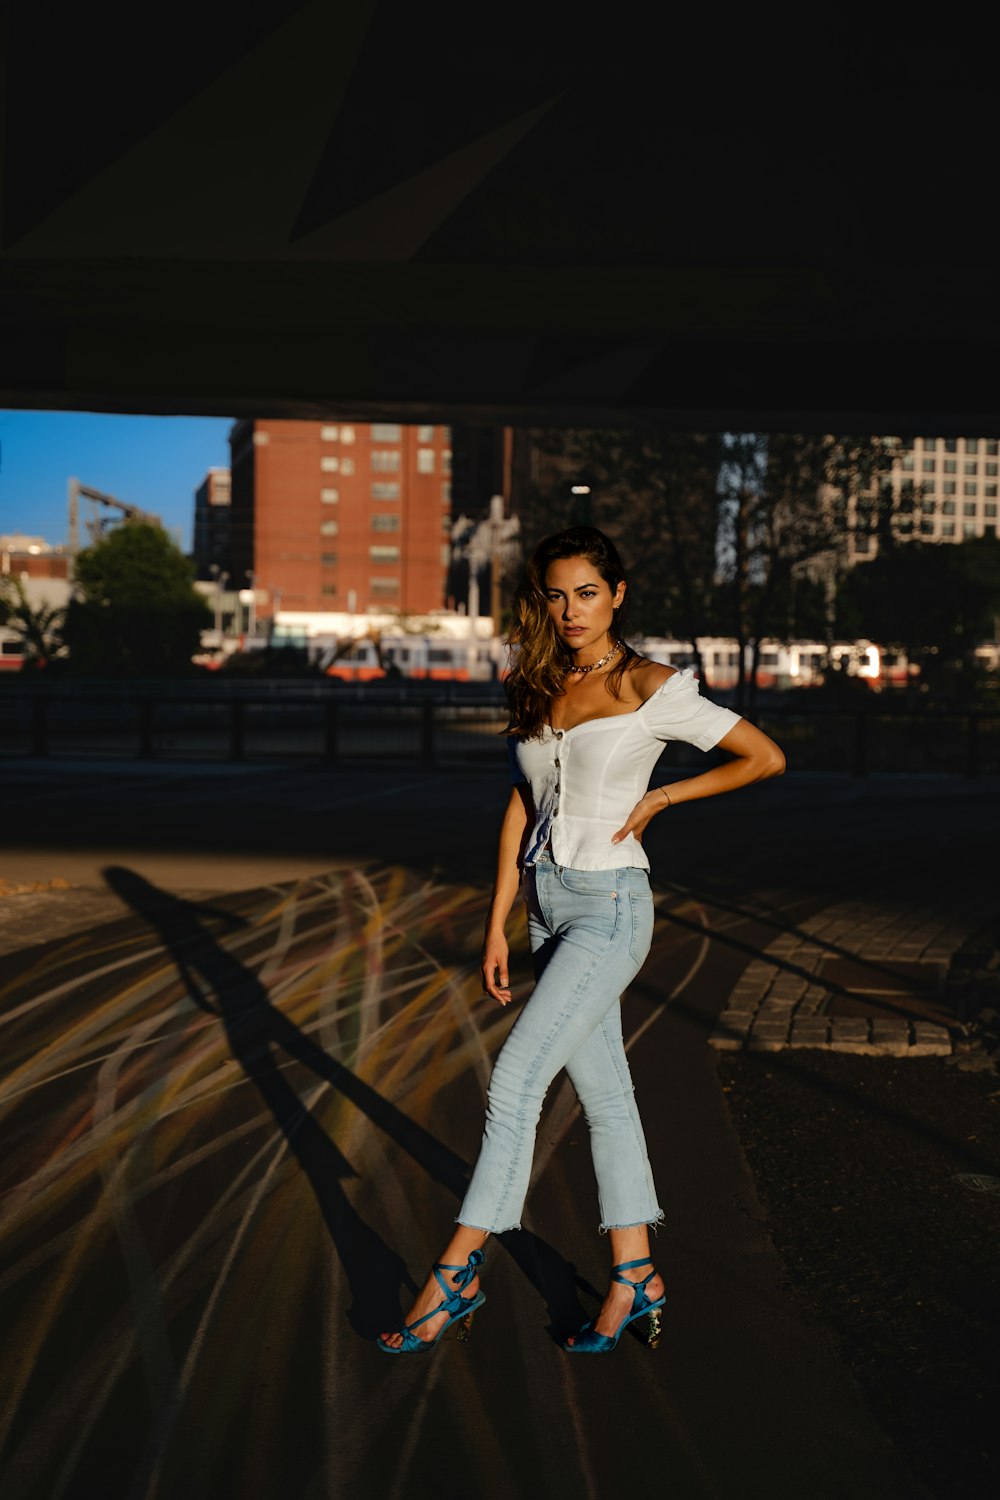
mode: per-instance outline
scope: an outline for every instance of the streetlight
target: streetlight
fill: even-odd
[[[247,634],[254,636],[256,632],[256,574],[251,570],[246,570],[245,575],[250,584],[249,590],[241,590],[241,599],[248,604]],[[249,594],[249,598],[244,597]]]
[[[570,485],[569,490],[571,496],[578,497],[574,506],[575,514],[573,518],[573,524],[589,525],[591,521],[591,503],[592,487],[589,483],[581,481]]]
[[[218,644],[222,645],[222,595],[224,586],[229,578],[228,572],[222,571],[219,564],[211,563],[209,569],[215,580],[214,610],[215,614],[215,630]]]

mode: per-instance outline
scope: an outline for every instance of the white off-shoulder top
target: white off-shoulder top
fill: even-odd
[[[583,870],[600,870],[628,866],[650,868],[643,846],[631,834],[616,845],[610,841],[647,790],[650,776],[667,740],[685,741],[706,752],[715,746],[741,718],[733,711],[703,699],[692,668],[675,671],[641,706],[629,713],[587,720],[565,731],[546,727],[541,738],[529,740],[508,736],[512,781],[529,783],[536,816],[525,850],[524,863],[532,866],[548,842],[556,864]]]

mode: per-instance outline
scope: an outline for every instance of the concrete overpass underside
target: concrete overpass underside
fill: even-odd
[[[0,315],[0,401],[11,406],[231,415],[342,415],[619,425],[650,420],[688,428],[746,426],[989,433],[998,430],[995,366],[1000,336],[993,247],[995,72],[987,50],[885,27],[796,37],[746,18],[718,36],[715,17],[664,17],[658,29],[621,6],[597,28],[515,2],[473,35],[468,5],[425,9],[395,0],[209,8],[178,0],[138,39],[131,9],[97,33],[87,11],[63,16],[56,35],[42,7],[8,18]],[[128,67],[120,47],[141,40]]]

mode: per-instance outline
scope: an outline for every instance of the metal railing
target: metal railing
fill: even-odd
[[[405,761],[426,764],[502,764],[505,753],[501,732],[505,721],[503,702],[493,690],[440,691],[442,684],[422,684],[393,690],[294,684],[265,685],[244,683],[224,695],[174,686],[161,688],[58,686],[58,692],[4,684],[0,690],[0,756],[104,756],[128,759],[263,761]],[[1000,712],[988,710],[914,710],[879,704],[852,709],[791,702],[760,709],[754,720],[783,747],[791,770],[841,771],[861,776],[875,772],[938,772],[971,776],[1000,773]],[[664,752],[671,765],[705,765],[701,752],[675,743]]]

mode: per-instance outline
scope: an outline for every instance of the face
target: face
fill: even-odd
[[[572,650],[597,646],[607,649],[612,631],[614,609],[622,602],[625,592],[625,582],[619,582],[615,594],[591,562],[581,557],[553,561],[546,571],[544,585],[550,615],[558,634]]]

